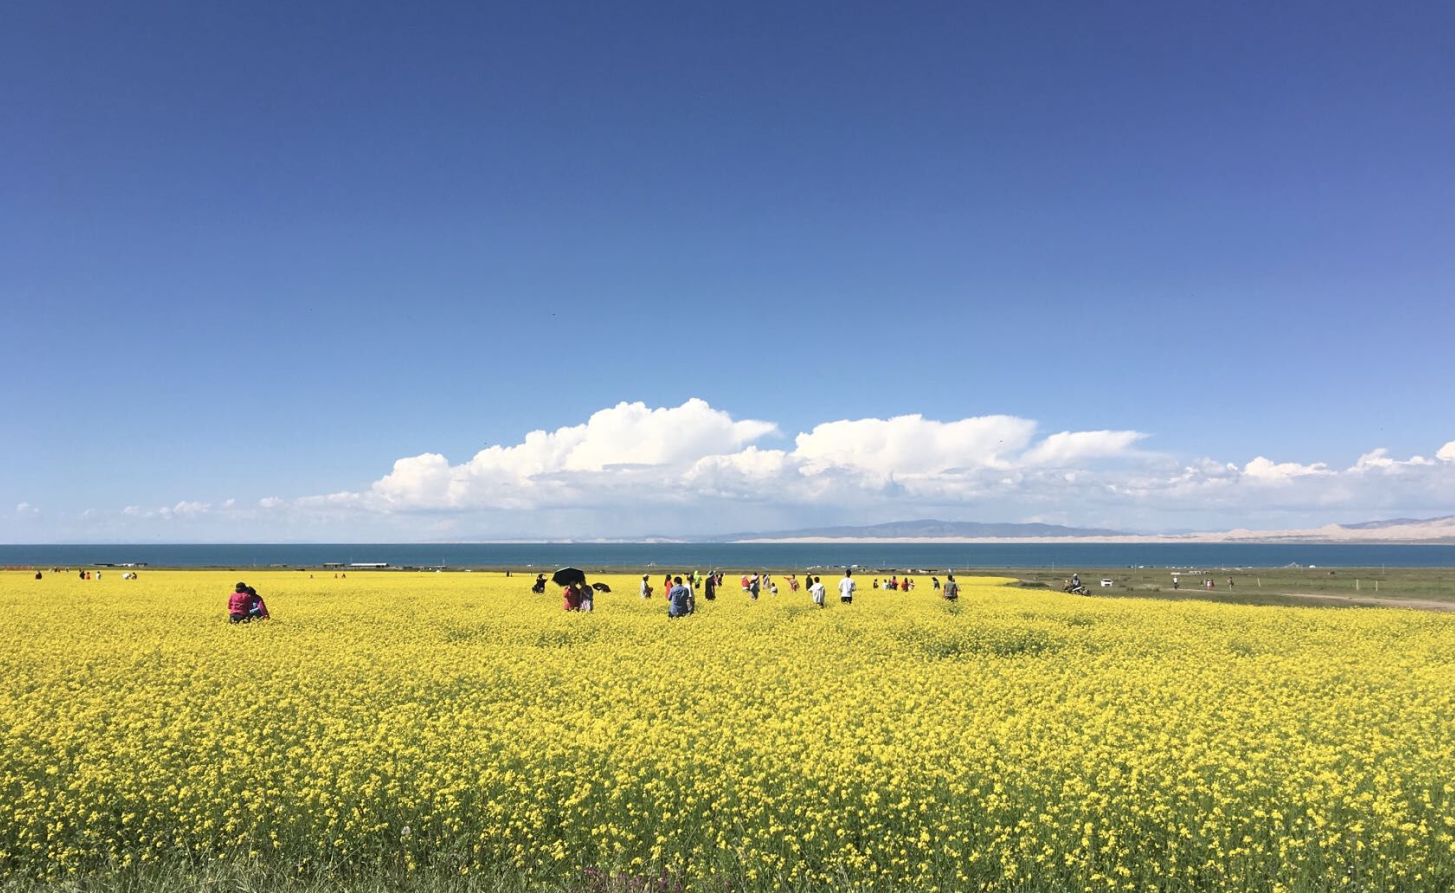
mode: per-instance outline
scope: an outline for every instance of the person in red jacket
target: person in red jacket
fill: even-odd
[[[580,611],[582,605],[583,597],[578,584],[573,583],[563,589],[564,610],[569,611]]]

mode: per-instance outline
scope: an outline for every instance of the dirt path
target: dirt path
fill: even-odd
[[[1455,602],[1419,599],[1368,597],[1294,592],[1280,592],[1276,595],[1287,597],[1377,607],[1388,607],[1440,612],[1455,612]]]

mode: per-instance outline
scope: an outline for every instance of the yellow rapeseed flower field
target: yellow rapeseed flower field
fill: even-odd
[[[137,581],[0,573],[0,876],[51,878],[142,863],[256,859],[294,871],[515,872],[539,882],[589,890],[651,878],[657,889],[802,889],[864,885],[882,889],[1111,891],[1436,890],[1455,886],[1455,618],[1404,611],[1278,608],[1086,598],[1012,588],[995,579],[965,580],[959,604],[940,601],[924,579],[913,594],[861,589],[854,604],[815,608],[804,591],[747,601],[734,582],[691,618],[668,621],[663,600],[642,601],[630,576],[611,577],[592,614],[565,614],[558,590],[532,596],[527,575],[241,573],[266,598],[274,620],[243,626],[227,624],[223,605],[239,573],[143,571]]]

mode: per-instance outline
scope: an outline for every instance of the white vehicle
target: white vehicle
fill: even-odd
[[[1102,579],[1099,584],[1104,588],[1108,588],[1113,586],[1113,581],[1110,579]]]

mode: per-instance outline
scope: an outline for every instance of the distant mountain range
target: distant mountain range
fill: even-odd
[[[1056,540],[1070,542],[1167,542],[1400,543],[1455,544],[1455,515],[1426,519],[1392,519],[1306,529],[1270,530],[1235,529],[1230,531],[1169,534],[1132,534],[1100,528],[1079,528],[1049,524],[954,522],[934,520],[903,521],[876,525],[829,527],[700,538],[696,541],[725,542],[862,542],[895,541],[909,542],[1034,541]]]
[[[573,542],[692,543],[777,542],[790,543],[921,542],[1034,542],[1133,543],[1148,542],[1217,543],[1376,543],[1455,544],[1455,515],[1426,519],[1401,518],[1304,529],[1211,531],[1168,534],[1136,534],[1101,528],[1083,528],[1041,523],[990,523],[925,519],[860,526],[835,526],[717,535],[660,535],[602,538],[521,538],[506,540],[499,538],[456,540],[452,542]]]
[[[924,519],[892,522],[865,526],[838,526],[767,532],[728,534],[710,540],[724,542],[790,539],[858,539],[1031,538],[1121,536],[1122,532],[1100,528],[1080,528],[1041,523],[991,523]]]

